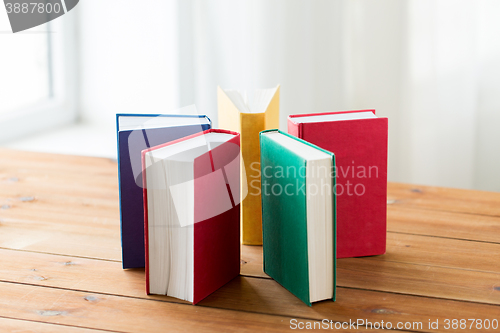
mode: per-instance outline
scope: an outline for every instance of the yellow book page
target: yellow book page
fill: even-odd
[[[265,129],[263,130],[272,129],[279,129],[279,110],[280,90],[280,86],[278,85],[277,89],[267,108],[265,112]]]
[[[218,114],[218,128],[223,129],[234,131],[241,133],[240,118],[240,111],[236,107],[231,100],[221,88],[222,87],[218,87],[217,90]]]

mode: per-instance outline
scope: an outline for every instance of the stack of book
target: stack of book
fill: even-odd
[[[206,116],[125,114],[117,114],[117,136],[123,269],[145,267],[146,292],[179,298],[196,304],[238,275],[240,264],[240,244],[263,245],[264,271],[306,304],[336,297],[336,259],[384,254],[386,246],[387,118],[377,118],[374,110],[349,111],[288,116],[288,134],[277,130],[279,115],[279,87],[258,92],[252,108],[237,91],[219,89],[219,124],[228,129],[213,129],[210,119]],[[249,183],[258,179],[258,192],[248,191]]]

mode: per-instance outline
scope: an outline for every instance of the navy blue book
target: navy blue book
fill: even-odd
[[[169,115],[147,114],[116,114],[117,127],[118,171],[119,180],[121,233],[122,249],[122,260],[123,268],[140,268],[145,266],[144,221],[141,151],[161,144],[188,136],[211,128],[211,122],[209,118],[203,115]]]

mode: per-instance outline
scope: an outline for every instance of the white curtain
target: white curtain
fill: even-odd
[[[96,16],[95,11],[102,11],[103,1],[86,0],[82,5],[83,63],[83,111],[97,119],[106,112],[165,112],[174,108],[195,103],[200,113],[208,114],[217,126],[216,87],[245,89],[250,92],[257,88],[269,88],[281,83],[281,129],[286,130],[286,117],[291,114],[352,109],[375,108],[379,115],[389,117],[389,181],[500,191],[500,72],[500,1],[434,0],[348,0],[342,1],[320,0],[201,0],[143,1],[139,13],[133,1],[106,0],[115,16]],[[88,64],[86,59],[104,59],[109,59],[102,67]],[[134,89],[121,83],[125,72]],[[96,50],[95,44],[100,37],[102,48]],[[120,37],[111,37],[109,28]],[[119,68],[116,61],[124,64]]]
[[[202,112],[217,120],[215,86],[252,90],[281,84],[281,128],[286,130],[286,118],[289,114],[349,109],[376,108],[380,116],[389,117],[390,135],[389,180],[403,182],[500,191],[500,132],[500,1],[439,0],[385,1],[230,1],[182,1],[179,8],[180,27],[181,95],[180,106],[194,102]]]

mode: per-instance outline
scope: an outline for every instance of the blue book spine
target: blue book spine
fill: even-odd
[[[117,121],[118,175],[119,179],[121,235],[122,247],[122,260],[123,268],[140,268],[145,266],[144,221],[141,151],[164,143],[185,137],[211,128],[211,123],[200,125],[192,125],[142,130],[134,130],[120,131],[118,117],[123,116],[161,116],[170,117],[174,115],[118,114]],[[182,116],[176,117],[192,117],[205,118],[206,116]]]

